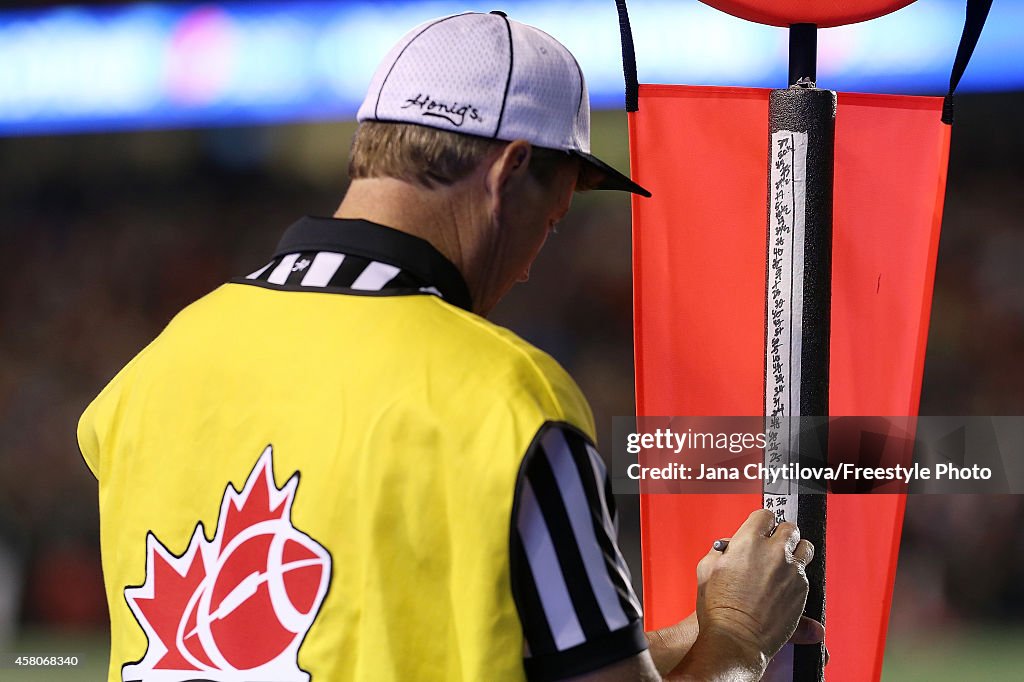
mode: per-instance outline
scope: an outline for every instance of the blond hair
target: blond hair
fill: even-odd
[[[353,179],[388,177],[402,180],[428,188],[451,185],[465,178],[494,150],[507,142],[451,132],[414,124],[367,121],[360,124],[353,139],[349,164],[349,176]],[[537,180],[546,185],[552,180],[561,164],[579,162],[567,152],[534,146],[532,151],[529,169]]]

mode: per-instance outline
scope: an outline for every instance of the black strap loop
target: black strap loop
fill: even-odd
[[[634,44],[625,0],[616,0],[616,5],[619,21],[625,92],[625,111],[630,112],[638,111],[638,82]]]
[[[992,0],[967,0],[965,24],[951,73],[948,92],[944,100],[942,119],[944,124],[952,125],[954,117],[953,95],[969,63],[984,26],[992,4]]]

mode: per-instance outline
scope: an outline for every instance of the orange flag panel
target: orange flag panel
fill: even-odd
[[[634,278],[637,403],[639,415],[763,415],[766,216],[769,91],[761,89],[641,85],[639,111],[629,115],[633,178],[654,193],[651,199],[634,198]],[[839,93],[836,125],[830,386],[831,415],[917,415],[949,149],[949,128],[940,122],[942,99]],[[830,495],[827,513],[827,643],[832,657],[825,676],[832,682],[879,679],[904,506],[903,495]],[[644,590],[647,628],[669,626],[692,611],[695,601],[694,567],[716,538],[730,534],[761,501],[759,495],[644,495],[641,501]]]

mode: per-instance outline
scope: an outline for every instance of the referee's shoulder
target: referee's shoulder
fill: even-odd
[[[463,362],[483,365],[495,372],[511,370],[536,374],[551,382],[576,384],[556,360],[509,329],[494,323],[478,315],[436,300],[436,305],[441,308],[437,321],[448,328],[436,330],[451,336],[450,348],[461,356]]]
[[[550,406],[560,412],[584,417],[588,424],[593,421],[589,406],[577,384],[563,367],[551,356],[508,329],[477,315],[437,301],[447,312],[441,316],[458,341],[450,345],[452,352],[458,354],[460,363],[475,365],[483,375],[489,377],[495,390],[502,392],[530,390],[540,393],[535,398],[546,403],[550,401]]]

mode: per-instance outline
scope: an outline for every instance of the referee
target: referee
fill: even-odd
[[[668,629],[645,634],[627,567],[616,545],[617,518],[589,407],[573,381],[551,358],[484,318],[515,282],[524,278],[550,230],[567,212],[575,189],[616,189],[649,196],[645,190],[589,153],[589,99],[581,70],[567,49],[543,32],[495,12],[442,17],[410,31],[382,60],[360,109],[350,164],[351,185],[333,218],[303,218],[287,229],[270,261],[188,306],[104,388],[80,419],[78,438],[85,460],[99,482],[103,568],[111,620],[110,681],[556,680],[758,679],[785,640],[820,642],[823,628],[800,617],[808,586],[802,572],[814,550],[790,523],[775,527],[771,513],[757,510],[732,536],[725,552],[711,551],[698,568],[699,595],[695,615]]]

